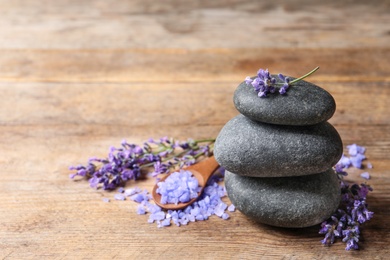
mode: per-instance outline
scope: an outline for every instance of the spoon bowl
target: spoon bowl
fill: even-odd
[[[169,210],[178,210],[186,207],[191,204],[195,202],[202,193],[209,179],[215,171],[219,166],[218,162],[215,160],[214,155],[200,162],[183,169],[191,172],[194,177],[198,180],[199,185],[202,189],[198,192],[198,196],[185,203],[171,204],[165,204],[161,203],[161,195],[157,191],[158,187],[157,182],[154,186],[152,192],[152,197],[156,204],[162,208]],[[169,173],[158,182],[163,182],[169,177],[171,173]]]

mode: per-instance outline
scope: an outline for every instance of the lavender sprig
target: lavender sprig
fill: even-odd
[[[257,77],[253,78],[247,76],[245,80],[247,85],[252,85],[254,89],[258,94],[259,97],[266,97],[270,93],[274,93],[277,91],[277,87],[280,86],[279,90],[278,92],[282,95],[286,94],[289,87],[295,83],[309,76],[315,72],[320,68],[316,67],[315,69],[304,75],[296,79],[292,80],[288,77],[284,76],[284,75],[279,73],[278,76],[282,83],[278,83],[274,77],[272,77],[268,70],[259,69],[257,73]]]
[[[357,249],[359,248],[358,244],[360,236],[360,226],[372,218],[374,213],[368,210],[368,206],[366,202],[366,198],[369,192],[373,190],[368,184],[361,184],[360,185],[354,184],[350,185],[342,178],[347,175],[344,169],[349,167],[351,164],[348,157],[343,156],[335,167],[335,171],[340,181],[341,195],[342,196],[341,203],[338,210],[326,221],[321,224],[320,234],[325,234],[325,238],[321,242],[322,244],[327,245],[333,244],[336,238],[341,238],[346,244],[346,250]],[[351,156],[354,156],[365,151],[364,147],[360,147],[355,144],[347,147]],[[361,168],[361,162],[357,165]],[[354,149],[351,153],[351,148]]]
[[[149,139],[142,147],[138,145],[122,141],[120,148],[111,147],[107,158],[102,159],[98,158],[90,158],[86,165],[72,166],[68,169],[77,171],[69,176],[73,179],[78,176],[88,179],[92,188],[102,188],[106,190],[112,190],[123,185],[128,181],[133,180],[137,180],[140,176],[143,170],[154,166],[154,170],[151,174],[154,178],[161,174],[168,173],[169,171],[182,168],[194,164],[199,157],[204,156],[209,156],[212,152],[215,139],[195,140],[190,139],[183,142],[177,141],[172,138],[165,137],[158,140]]]

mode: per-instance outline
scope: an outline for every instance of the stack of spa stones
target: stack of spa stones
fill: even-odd
[[[225,182],[227,192],[230,199],[237,209],[250,218],[262,223],[282,227],[306,227],[320,223],[328,218],[338,207],[340,200],[340,187],[337,177],[332,168],[337,163],[341,156],[343,147],[340,136],[333,126],[326,121],[334,114],[336,106],[333,97],[323,89],[313,84],[303,81],[299,81],[289,88],[288,92],[284,96],[277,93],[270,94],[265,98],[259,98],[253,87],[243,82],[239,85],[234,94],[234,103],[237,109],[241,114],[230,120],[223,128],[217,138],[214,151],[215,157],[219,164],[226,169]]]

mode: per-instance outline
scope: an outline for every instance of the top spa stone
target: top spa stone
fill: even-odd
[[[336,107],[333,97],[325,90],[311,83],[302,80],[290,86],[286,94],[282,95],[278,93],[270,94],[266,97],[262,98],[258,97],[257,93],[251,85],[247,85],[245,81],[240,84],[235,91],[233,100],[236,108],[240,113],[256,121],[273,124],[284,125],[312,125],[326,121],[334,114]],[[281,82],[277,75],[272,75],[280,82]],[[294,78],[289,77],[293,80]]]

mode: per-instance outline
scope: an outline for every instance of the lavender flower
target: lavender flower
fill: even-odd
[[[346,244],[346,250],[358,249],[358,245],[360,233],[360,225],[361,225],[372,218],[374,213],[368,210],[368,206],[366,202],[366,198],[368,194],[372,189],[369,185],[365,184],[360,185],[356,184],[349,185],[342,177],[347,175],[344,169],[354,165],[353,158],[357,158],[365,152],[365,148],[354,144],[347,147],[349,151],[350,158],[343,156],[334,168],[340,182],[341,196],[341,203],[339,209],[326,221],[322,223],[319,233],[325,235],[324,239],[320,242],[326,245],[332,244],[336,238],[341,238]],[[369,173],[362,173],[364,177],[369,177]]]
[[[279,72],[278,76],[283,82],[283,84],[279,91],[280,94],[284,95],[287,91],[288,87],[289,89],[290,83],[290,78],[285,76],[280,73]]]
[[[277,82],[276,78],[275,78],[269,73],[268,69],[264,70],[263,69],[259,69],[256,77],[252,79],[251,77],[247,76],[245,79],[245,83],[252,86],[259,97],[266,97],[270,93],[275,93],[277,90],[277,86],[281,86],[280,87],[278,92],[283,95],[287,92],[288,88],[293,84],[309,76],[319,69],[317,66],[316,68],[301,77],[291,81],[289,77],[287,77],[282,74],[278,74],[279,79],[283,82]]]
[[[150,139],[141,146],[129,143],[125,140],[121,141],[121,148],[110,147],[107,158],[90,158],[86,166],[81,165],[68,167],[69,169],[76,172],[69,175],[72,179],[78,176],[88,179],[92,188],[102,188],[106,190],[112,190],[125,185],[125,183],[131,180],[137,180],[141,176],[142,171],[154,166],[154,171],[150,174],[156,178],[158,175],[167,173],[172,170],[176,170],[195,163],[200,156],[209,156],[212,152],[215,139],[195,140],[190,139],[183,142],[177,141],[172,138],[164,137],[158,140]]]
[[[353,249],[357,250],[358,249],[359,233],[360,235],[359,227],[357,226],[353,226],[353,227],[343,230],[342,235],[343,233],[344,238],[341,240],[347,244],[346,249],[347,250]]]

